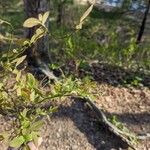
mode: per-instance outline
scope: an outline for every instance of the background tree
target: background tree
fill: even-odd
[[[45,37],[40,38],[37,43],[36,43],[31,47],[26,50],[28,51],[26,51],[29,64],[34,65],[39,65],[39,58],[42,62],[47,63],[51,62],[50,61],[49,48],[49,40],[48,36],[43,36]],[[42,14],[49,10],[49,5],[50,7],[49,1],[45,0],[24,0],[24,4],[25,8],[26,18],[35,17],[37,18],[38,16],[38,14]],[[34,28],[27,28],[25,32],[26,34],[26,38],[30,39],[33,35],[37,27],[32,27]],[[48,29],[49,26],[49,19],[47,19],[47,22],[45,24]]]
[[[150,6],[150,0],[149,0],[147,4],[147,5],[144,15],[141,25],[138,35],[137,39],[137,43],[140,43],[142,39],[142,37],[144,33],[146,23],[149,12]]]
[[[26,50],[28,64],[33,66],[34,67],[35,67],[41,71],[47,76],[51,79],[55,79],[56,81],[56,77],[53,74],[49,69],[48,64],[52,62],[51,61],[49,51],[49,39],[48,35],[46,35],[41,38],[33,45]],[[39,14],[42,14],[48,11],[49,11],[50,5],[49,1],[47,0],[24,0],[25,11],[27,19],[28,18],[33,17],[37,18]],[[32,27],[34,28],[30,28],[26,29],[26,38],[31,39],[31,38],[34,34],[37,28],[38,27]],[[45,27],[48,28],[49,26],[49,18],[48,18],[45,24]]]

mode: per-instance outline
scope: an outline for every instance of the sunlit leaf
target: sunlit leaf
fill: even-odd
[[[32,124],[30,129],[35,131],[40,129],[42,126],[44,122],[40,120],[38,121],[37,121]]]
[[[80,17],[80,22],[82,22],[86,19],[84,18],[88,18],[87,17],[90,13],[92,10],[94,5],[92,4],[85,12],[81,18]]]
[[[43,34],[44,32],[45,31],[41,28],[38,28],[36,31],[36,35],[38,36]]]
[[[42,20],[42,25],[43,23],[44,25],[47,20],[49,16],[49,11],[48,11],[44,13]]]
[[[33,138],[32,134],[26,134],[24,137],[27,143],[28,142],[33,140]]]
[[[31,121],[27,120],[26,116],[24,119],[25,120],[20,123],[22,124],[21,129],[29,128],[28,127],[30,126],[30,122]]]
[[[72,39],[69,37],[68,42],[69,48],[72,49],[73,47]]]
[[[3,23],[7,24],[11,26],[11,23],[8,22],[4,20],[0,19],[0,24],[4,24]]]
[[[45,33],[43,29],[42,28],[38,28],[36,31],[36,32],[32,37],[30,42],[33,43],[37,41],[37,39],[41,38]]]
[[[29,84],[30,88],[33,88],[37,86],[37,82],[34,76],[30,73],[28,73],[27,78],[28,86]]]
[[[16,65],[17,67],[19,65],[25,60],[26,56],[25,54],[24,56],[23,56],[19,58],[18,59]]]
[[[24,56],[23,56],[12,61],[11,63],[16,63],[16,67],[17,66],[23,62],[25,60],[26,56],[25,54]]]
[[[40,24],[40,21],[38,19],[34,18],[29,18],[26,20],[25,21],[23,25],[24,27],[29,28],[36,26]]]
[[[15,137],[10,143],[10,146],[15,148],[19,148],[25,141],[24,137],[22,136],[17,136],[19,137]]]
[[[22,116],[25,117],[26,117],[28,110],[25,108],[21,113]]]
[[[93,3],[84,13],[80,19],[80,22],[79,23],[76,27],[77,30],[82,29],[82,25],[84,21],[90,13],[92,10],[94,5],[94,1]]]

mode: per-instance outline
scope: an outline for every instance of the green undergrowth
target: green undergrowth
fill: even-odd
[[[1,113],[6,116],[13,116],[16,118],[13,124],[14,131],[9,134],[6,139],[6,133],[1,135],[2,139],[6,141],[12,147],[18,148],[19,146],[28,147],[27,143],[32,141],[36,142],[40,135],[40,129],[43,124],[41,117],[48,116],[57,110],[57,106],[53,107],[46,108],[42,107],[44,103],[60,99],[61,98],[75,95],[86,96],[90,96],[90,90],[92,83],[88,78],[84,79],[85,80],[74,79],[71,77],[65,78],[54,84],[46,84],[51,88],[47,91],[45,91],[43,86],[41,86],[40,82],[36,80],[32,74],[28,73],[22,74],[22,70],[17,70],[15,65],[14,69],[11,68],[9,63],[3,65],[5,69],[1,74],[0,91],[0,105]],[[18,66],[22,61],[23,57],[15,60]],[[12,82],[12,85],[8,85]],[[7,64],[7,69],[5,68]],[[7,73],[7,78],[6,76]]]
[[[149,41],[144,42],[139,45],[135,44],[139,28],[140,23],[132,20],[120,10],[115,10],[108,12],[94,8],[88,18],[86,18],[85,22],[82,29],[78,32],[74,30],[75,26],[79,21],[81,14],[85,11],[87,7],[75,7],[70,3],[66,2],[65,6],[67,10],[64,10],[64,16],[62,17],[63,23],[59,27],[56,22],[58,13],[56,7],[57,9],[57,3],[54,5],[56,8],[51,9],[50,16],[52,18],[51,23],[49,29],[51,31],[50,46],[50,51],[52,54],[54,59],[58,64],[59,60],[61,65],[63,63],[62,60],[68,60],[66,59],[77,61],[97,60],[101,62],[107,63],[113,65],[122,66],[120,67],[136,70],[142,69],[146,71],[150,70],[150,52],[149,50],[150,46]],[[6,13],[1,13],[0,17],[9,22],[13,25],[14,31],[17,36],[22,34],[21,26],[24,19],[24,15],[22,5],[17,12],[13,9],[14,10],[12,13],[7,10]],[[2,27],[0,31],[6,36],[10,37],[11,31],[8,26]],[[70,20],[65,19],[66,13],[68,14],[67,18],[70,18]],[[64,58],[60,61],[60,56]],[[15,44],[20,44],[18,41],[18,43],[14,41]]]
[[[116,11],[110,12],[105,12],[104,10],[100,10],[94,9],[91,13],[89,17],[85,20],[85,24],[83,24],[83,28],[78,32],[74,32],[74,23],[72,23],[72,26],[66,26],[65,23],[60,26],[57,26],[56,22],[52,20],[51,24],[50,29],[53,35],[50,42],[51,46],[50,52],[52,52],[56,61],[60,61],[59,54],[64,57],[63,61],[67,59],[78,61],[86,61],[97,60],[102,63],[107,63],[113,66],[118,66],[124,68],[138,71],[139,69],[148,72],[150,68],[150,62],[149,64],[150,56],[150,52],[149,50],[150,46],[149,41],[142,43],[138,45],[136,44],[136,40],[138,33],[139,29],[138,22],[130,20],[124,13]],[[75,11],[77,11],[76,15],[81,15],[82,11],[86,9],[84,7]],[[77,18],[76,22],[77,24],[78,20]],[[62,64],[62,62],[59,63]],[[58,60],[57,58],[58,55]]]
[[[7,134],[5,133],[0,135],[0,139],[5,141],[12,147],[18,148],[23,146],[26,150],[30,149],[28,143],[32,141],[32,142],[36,143],[40,135],[39,131],[43,124],[42,117],[48,116],[57,110],[57,107],[50,107],[45,109],[43,106],[46,102],[54,101],[63,97],[70,96],[92,97],[92,94],[95,84],[91,79],[93,77],[89,76],[81,79],[75,77],[78,74],[79,68],[86,70],[92,60],[98,60],[98,61],[125,67],[133,67],[137,68],[143,66],[148,69],[149,65],[148,54],[148,45],[141,54],[141,49],[144,46],[137,46],[133,37],[135,34],[134,30],[123,24],[126,28],[125,32],[128,33],[127,37],[129,37],[127,41],[123,42],[118,37],[122,36],[123,40],[122,32],[115,27],[116,23],[110,25],[111,21],[108,24],[102,25],[104,16],[111,17],[111,16],[107,14],[101,15],[101,23],[99,19],[94,20],[92,17],[85,20],[87,14],[82,15],[84,19],[79,21],[79,25],[83,26],[82,30],[71,29],[62,25],[59,29],[53,21],[51,24],[50,31],[45,27],[45,23],[49,15],[49,12],[39,15],[38,18],[30,18],[25,21],[23,25],[26,28],[38,26],[36,32],[30,40],[24,39],[14,41],[14,33],[17,33],[15,28],[19,28],[23,18],[22,14],[17,12],[11,13],[7,11],[7,15],[2,16],[3,20],[0,20],[0,24],[3,25],[1,32],[3,36],[0,36],[0,41],[5,42],[8,49],[0,54],[0,106],[1,114],[15,117],[15,122],[13,122],[14,131]],[[48,81],[45,85],[42,81],[38,81],[31,73],[25,72],[26,66],[21,67],[27,56],[22,55],[25,49],[35,44],[38,40],[40,38],[47,34],[50,38],[50,44],[51,48],[50,51],[55,58],[50,66],[51,69],[58,69],[61,71],[62,77],[59,81],[51,85]],[[76,71],[74,75],[66,76],[66,75],[61,68],[68,62],[71,62]],[[140,84],[141,79],[137,77],[132,79],[131,84],[136,85]],[[122,25],[120,20],[117,24],[118,26]],[[48,91],[43,88],[49,87]],[[113,19],[117,19],[115,15]],[[14,23],[14,27],[10,22]],[[19,43],[15,43],[16,41],[20,41]],[[63,59],[59,59],[63,56]]]
[[[38,19],[34,18],[29,18],[24,22],[23,26],[27,28],[39,25],[35,33],[30,40],[24,40],[22,47],[10,50],[2,53],[0,59],[0,106],[1,114],[7,117],[15,117],[15,121],[13,121],[13,131],[6,132],[0,135],[1,139],[8,143],[12,147],[17,148],[22,147],[27,150],[29,147],[28,143],[32,141],[32,142],[36,143],[40,136],[39,132],[44,122],[40,119],[44,117],[44,116],[48,116],[57,110],[57,107],[53,107],[45,108],[44,105],[47,102],[53,101],[59,98],[78,95],[82,97],[90,96],[93,83],[89,78],[85,78],[82,80],[78,79],[73,76],[66,77],[64,76],[58,81],[52,84],[48,82],[46,83],[39,81],[30,73],[25,72],[26,66],[21,67],[26,58],[26,55],[22,55],[26,48],[30,47],[33,44],[40,38],[44,36],[45,34],[49,34],[47,28],[45,27],[45,23],[49,15],[49,11],[44,14],[40,14]],[[5,20],[1,20],[3,24],[5,24],[11,27],[11,24]],[[43,88],[49,87],[48,91]],[[51,65],[54,70],[55,65]]]

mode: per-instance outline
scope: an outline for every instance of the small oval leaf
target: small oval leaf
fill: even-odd
[[[26,20],[25,21],[23,25],[24,27],[29,28],[33,27],[40,24],[41,23],[38,19],[34,18],[29,18]]]
[[[42,22],[43,26],[47,20],[49,16],[49,11],[45,12],[43,16]]]

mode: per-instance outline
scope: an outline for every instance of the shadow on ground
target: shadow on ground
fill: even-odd
[[[81,68],[80,66],[77,72],[75,69],[76,68],[74,62],[70,62],[63,68],[61,69],[66,70],[68,70],[65,72],[71,72],[68,74],[77,74],[78,79],[79,78],[82,78],[88,75],[93,77],[93,79],[99,83],[104,83],[109,84],[113,86],[117,86],[121,85],[122,86],[126,86],[130,85],[135,87],[139,87],[144,86],[150,88],[150,74],[148,73],[144,73],[143,69],[135,71],[127,69],[125,69],[121,67],[109,64],[101,63],[94,63],[90,64],[86,63],[81,65]]]
[[[114,113],[110,114],[109,113],[106,115],[111,116],[115,116],[122,122],[128,124],[135,125],[139,125],[148,124],[146,125],[150,124],[150,113],[146,112],[142,112],[144,113],[135,113],[137,114],[131,113],[118,114]]]
[[[60,118],[65,120],[67,118],[71,119],[78,130],[84,134],[90,144],[97,150],[109,150],[113,149],[118,150],[121,148],[126,149],[127,147],[127,146],[122,140],[117,137],[113,135],[108,131],[107,131],[103,125],[96,121],[96,119],[92,112],[88,110],[84,102],[76,99],[77,100],[71,100],[71,102],[69,105],[63,104],[65,105],[60,105],[58,109],[58,112],[56,113],[52,116],[52,120],[54,118],[59,120]],[[137,124],[137,122],[131,119],[132,120],[129,119],[130,115],[134,115],[137,119],[137,120],[141,120],[141,118],[144,118],[148,116],[148,113],[144,113],[142,114],[122,114],[124,115],[112,114],[118,116],[120,117],[118,118],[123,118],[124,122],[128,124],[128,123]],[[148,123],[150,123],[150,115],[147,122]],[[130,120],[129,122],[126,120]]]

